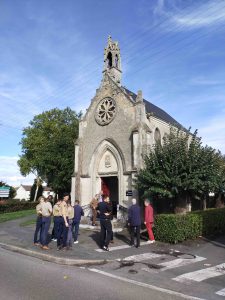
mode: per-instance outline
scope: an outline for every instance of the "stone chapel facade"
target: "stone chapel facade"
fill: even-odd
[[[144,166],[143,161],[143,156],[156,141],[161,141],[164,134],[169,133],[171,124],[181,127],[181,125],[163,110],[151,103],[143,99],[141,90],[136,94],[123,87],[121,83],[122,74],[120,50],[118,44],[109,37],[107,45],[104,51],[104,64],[103,77],[100,86],[97,90],[86,113],[79,124],[79,137],[75,145],[75,163],[74,174],[72,178],[72,186],[71,195],[72,201],[79,198],[82,206],[89,204],[94,195],[103,190],[103,193],[109,195],[113,204],[115,215],[117,206],[127,207],[130,203],[132,197],[138,197],[138,193],[133,186],[133,182],[138,170]]]

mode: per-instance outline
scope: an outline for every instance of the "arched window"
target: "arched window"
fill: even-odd
[[[119,61],[118,56],[116,53],[115,58],[115,67],[118,68]]]
[[[111,68],[112,66],[112,54],[113,53],[109,52],[107,58],[107,67]]]
[[[161,134],[159,129],[157,127],[155,130],[154,137],[156,144],[157,142],[161,144]]]

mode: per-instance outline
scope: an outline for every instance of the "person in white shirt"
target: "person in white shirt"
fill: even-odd
[[[42,243],[41,248],[44,250],[49,250],[48,243],[48,233],[51,222],[52,206],[48,199],[44,199],[46,200],[42,203],[41,203],[42,221],[42,226],[41,241]]]

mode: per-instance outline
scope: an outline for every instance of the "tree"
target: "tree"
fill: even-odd
[[[13,199],[15,197],[16,193],[16,189],[12,186],[11,186],[6,183],[2,181],[0,181],[0,187],[5,186],[10,188],[9,193],[9,199]]]
[[[171,127],[169,134],[164,137],[162,145],[158,143],[153,147],[145,158],[145,167],[137,174],[136,186],[144,196],[152,197],[160,199],[172,200],[176,212],[185,212],[192,199],[198,199],[203,201],[210,192],[216,192],[224,189],[224,180],[225,160],[219,151],[207,146],[202,146],[201,140],[197,135],[197,130],[192,135],[190,131],[184,132],[175,128]]]
[[[48,184],[55,192],[60,193],[64,191],[69,191],[71,187],[71,177],[74,167],[74,143],[78,136],[78,126],[81,113],[78,114],[69,108],[62,110],[56,108],[35,116],[30,122],[28,127],[24,128],[23,132],[23,136],[20,143],[22,147],[22,154],[18,162],[21,174],[26,176],[31,173],[35,174],[37,178],[40,178]]]

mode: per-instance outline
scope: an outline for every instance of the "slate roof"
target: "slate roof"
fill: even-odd
[[[176,126],[185,130],[186,132],[186,130],[183,126],[167,113],[163,110],[155,105],[144,99],[143,100],[144,104],[145,102],[146,111],[147,113],[151,113],[154,116],[166,122]],[[136,102],[136,99],[137,95],[129,90],[127,88],[123,87],[124,91],[130,96],[131,96],[133,101]]]

